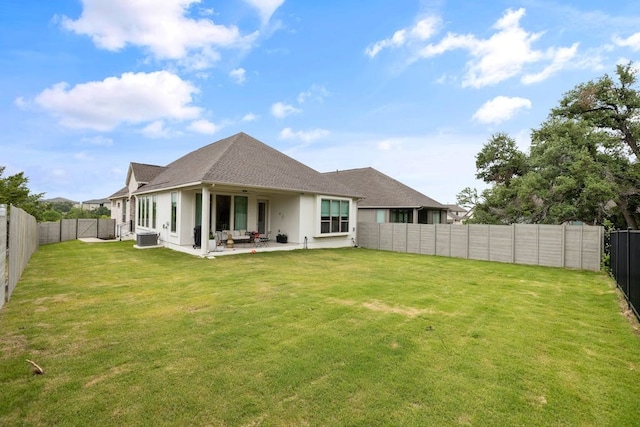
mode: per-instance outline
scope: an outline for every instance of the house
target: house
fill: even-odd
[[[108,209],[112,208],[111,207],[111,203],[109,199],[107,198],[103,198],[105,199],[95,199],[84,201],[81,204],[81,208],[84,210],[93,210],[101,207],[105,207]]]
[[[325,173],[326,176],[351,188],[364,196],[358,203],[358,219],[362,222],[393,223],[418,223],[422,224],[445,223],[447,210],[445,206],[419,192],[384,174],[371,167],[338,171]]]
[[[111,196],[113,218],[122,223],[130,223],[135,234],[155,233],[159,235],[159,242],[166,246],[192,246],[198,241],[206,242],[210,232],[235,231],[239,233],[255,231],[261,234],[287,234],[289,243],[310,248],[351,246],[355,240],[357,219],[357,202],[361,197],[357,192],[272,148],[245,133],[239,133],[189,153],[164,167],[132,163],[127,174],[125,187]],[[204,256],[208,251],[207,244],[201,244],[201,251]],[[198,236],[194,234],[196,230],[201,230]]]
[[[448,210],[447,215],[447,223],[452,224],[463,224],[465,220],[470,219],[471,212],[462,207],[458,205],[453,204],[449,204],[444,206],[446,206]]]

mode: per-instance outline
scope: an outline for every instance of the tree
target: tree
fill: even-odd
[[[528,155],[517,150],[514,141],[505,134],[494,134],[476,157],[477,177],[493,186],[482,192],[481,202],[474,209],[474,222],[495,223],[510,223],[514,222],[559,224],[568,221],[580,221],[592,224],[602,224],[610,220],[619,227],[638,228],[640,200],[640,172],[638,139],[640,135],[640,92],[634,88],[637,72],[628,64],[617,67],[618,83],[606,75],[598,80],[579,85],[565,95],[540,128],[532,131],[530,151]]]
[[[578,85],[564,96],[558,108],[552,110],[552,117],[585,122],[594,130],[610,136],[601,148],[619,163],[612,166],[606,178],[618,184],[619,197],[613,200],[628,227],[637,229],[639,218],[637,210],[640,205],[640,174],[638,170],[640,129],[640,91],[634,88],[638,79],[638,72],[630,62],[624,65],[618,65],[616,71],[618,82],[605,74],[601,79]]]
[[[23,172],[3,178],[2,176],[6,167],[0,165],[0,204],[11,204],[24,210],[39,219],[44,207],[39,201],[44,193],[31,193],[27,186],[28,178],[24,176]]]
[[[477,172],[476,177],[488,183],[502,184],[509,185],[511,180],[516,177],[521,176],[526,172],[527,166],[526,155],[518,150],[515,141],[505,133],[497,133],[491,136],[488,142],[476,156],[476,164]]]

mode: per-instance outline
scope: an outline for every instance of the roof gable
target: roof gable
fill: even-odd
[[[353,197],[359,194],[348,187],[301,163],[244,133],[238,133],[189,153],[166,166],[162,172],[140,190],[142,192],[154,191],[201,183],[241,186]]]
[[[127,176],[126,182],[129,183],[132,176],[140,186],[150,182],[166,169],[165,167],[154,165],[131,162]]]
[[[446,209],[443,205],[438,202],[373,168],[372,167],[339,171],[325,173],[325,175],[350,187],[366,197],[358,203],[358,207],[413,208],[425,207],[441,209]]]

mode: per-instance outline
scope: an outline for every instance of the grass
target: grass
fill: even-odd
[[[201,425],[218,426],[383,425],[636,426],[640,416],[640,338],[621,311],[616,290],[606,274],[354,249],[259,253],[206,260],[163,249],[134,250],[130,242],[88,244],[76,241],[43,246],[33,257],[10,302],[0,312],[0,425]],[[25,359],[35,360],[45,371],[45,375],[34,375]]]

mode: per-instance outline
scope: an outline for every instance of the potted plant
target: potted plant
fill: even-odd
[[[286,234],[282,233],[278,233],[276,237],[276,241],[279,243],[287,243],[288,239]]]

